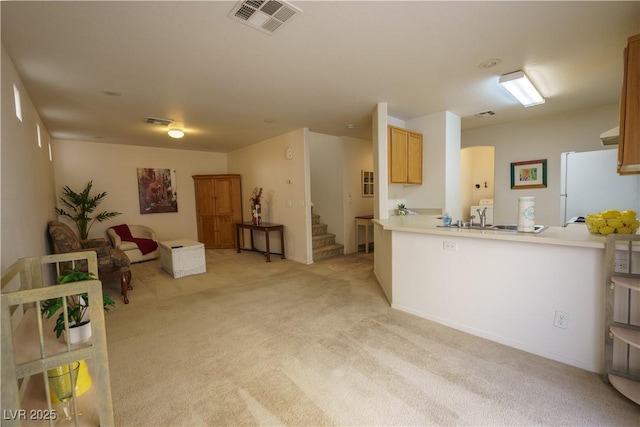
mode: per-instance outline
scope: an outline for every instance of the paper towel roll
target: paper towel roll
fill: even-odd
[[[532,196],[526,196],[522,197],[519,197],[517,231],[522,232],[533,232],[535,228],[535,198]]]

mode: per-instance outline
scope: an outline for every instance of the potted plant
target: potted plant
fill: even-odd
[[[408,212],[406,207],[404,203],[401,203],[397,205],[397,214],[401,216],[403,216],[407,215]]]
[[[69,186],[65,186],[63,190],[64,195],[59,198],[60,203],[71,210],[68,212],[62,208],[54,208],[57,214],[71,218],[77,226],[81,240],[87,239],[90,229],[95,221],[102,222],[121,214],[122,213],[116,212],[103,211],[92,218],[91,215],[106,196],[107,192],[102,192],[95,196],[90,196],[93,181],[89,181],[87,185],[83,191],[79,193],[74,192]]]
[[[89,307],[89,301],[87,292],[79,295],[71,295],[66,297],[69,322],[70,334],[72,328],[76,329],[89,324],[89,320],[85,320],[85,316]],[[46,300],[41,306],[41,314],[44,319],[49,319],[60,311],[54,327],[54,331],[58,339],[65,329],[63,307],[63,297],[59,297]],[[95,276],[91,273],[85,272],[77,269],[73,269],[58,277],[57,284],[63,284],[86,280],[96,280]],[[103,307],[106,312],[110,307],[114,307],[115,303],[111,298],[103,293]],[[90,326],[88,334],[84,334],[84,338],[77,342],[84,341],[90,337]],[[69,338],[70,342],[74,343],[70,336]]]

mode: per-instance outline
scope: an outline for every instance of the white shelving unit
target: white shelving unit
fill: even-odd
[[[610,384],[626,397],[640,405],[640,369],[637,365],[640,360],[640,270],[634,268],[636,262],[640,256],[640,235],[608,235],[605,252],[605,284],[606,288],[605,307],[605,364],[604,381]],[[625,268],[620,268],[616,272],[616,264],[621,265],[616,260],[626,260]]]

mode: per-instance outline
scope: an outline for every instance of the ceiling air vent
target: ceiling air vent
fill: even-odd
[[[241,22],[267,34],[272,34],[302,10],[282,0],[245,0],[236,4],[231,11],[228,16],[233,19]]]
[[[495,112],[494,112],[490,110],[489,110],[481,112],[473,114],[475,115],[473,116],[481,118],[483,117],[487,117],[495,115]]]
[[[172,119],[167,119],[152,117],[147,117],[145,120],[146,123],[150,124],[166,126],[170,125],[173,121]]]

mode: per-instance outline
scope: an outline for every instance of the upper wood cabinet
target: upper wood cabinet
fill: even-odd
[[[389,183],[417,184],[422,184],[422,164],[423,142],[422,134],[393,126],[388,126],[388,139]]]
[[[620,128],[618,152],[618,174],[640,174],[640,34],[629,38],[627,47],[624,51],[624,74],[620,105]]]
[[[235,223],[242,222],[241,187],[240,175],[194,175],[198,239],[207,248],[236,248],[235,235]]]

